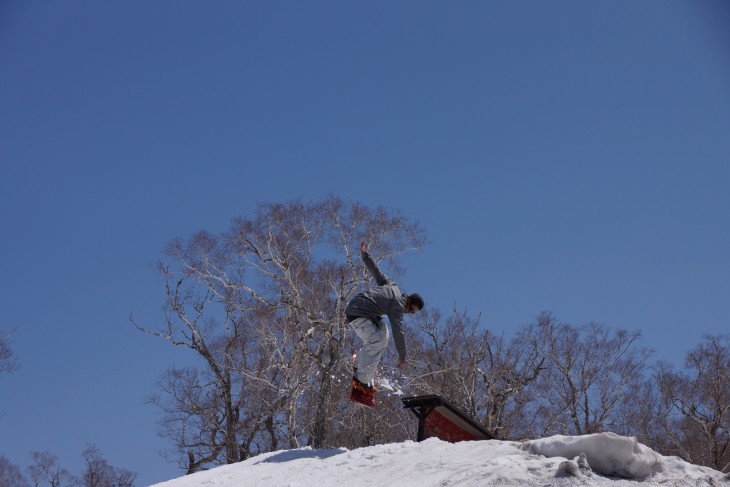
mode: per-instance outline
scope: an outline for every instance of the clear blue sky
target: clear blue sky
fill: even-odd
[[[139,472],[140,486],[181,474],[156,453],[167,444],[156,436],[157,409],[143,403],[159,375],[174,362],[184,362],[187,354],[133,329],[129,315],[151,325],[159,322],[165,294],[152,266],[167,241],[199,230],[224,231],[233,217],[251,214],[257,202],[315,199],[332,192],[348,200],[398,209],[427,228],[432,243],[422,254],[408,258],[404,287],[420,291],[432,307],[469,309],[491,328],[510,332],[545,310],[575,325],[597,320],[615,328],[640,329],[658,358],[678,363],[705,333],[728,332],[730,309],[730,11],[727,1],[373,1],[0,1],[0,305],[0,330],[15,329],[12,342],[22,369],[0,379],[0,454],[25,467],[33,450],[51,450],[69,470],[79,473],[85,443],[95,443],[113,465]]]

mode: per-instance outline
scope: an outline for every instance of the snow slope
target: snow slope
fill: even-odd
[[[156,487],[230,487],[253,486],[289,487],[394,486],[402,487],[459,486],[541,487],[550,486],[604,486],[618,487],[650,485],[669,487],[730,487],[730,477],[711,469],[690,464],[675,457],[662,456],[632,438],[622,437],[609,432],[578,437],[558,436],[526,442],[492,441],[464,442],[453,444],[434,439],[419,443],[409,442],[380,445],[353,450],[341,449],[317,450],[307,448],[263,454],[240,463],[226,466],[157,484]]]

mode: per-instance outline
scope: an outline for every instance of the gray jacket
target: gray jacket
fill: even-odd
[[[403,327],[404,311],[407,296],[402,293],[395,283],[389,280],[382,272],[369,254],[365,252],[361,256],[368,270],[375,279],[378,286],[356,294],[347,305],[345,312],[348,320],[363,317],[371,319],[376,325],[381,326],[380,319],[381,315],[387,315],[391,325],[393,337],[400,360],[405,360],[406,354],[406,347]]]

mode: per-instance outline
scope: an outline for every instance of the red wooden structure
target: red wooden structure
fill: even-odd
[[[453,443],[462,441],[495,439],[497,438],[479,423],[465,414],[465,413],[442,397],[437,395],[425,395],[423,396],[409,396],[401,399],[404,407],[411,410],[417,417],[419,422],[418,427],[417,441],[421,441],[427,438],[434,437]]]

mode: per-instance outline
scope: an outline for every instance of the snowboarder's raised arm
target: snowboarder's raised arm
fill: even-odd
[[[361,257],[369,272],[375,279],[378,286],[382,286],[391,283],[391,282],[387,277],[380,269],[367,251],[367,244],[364,240],[361,244]]]

